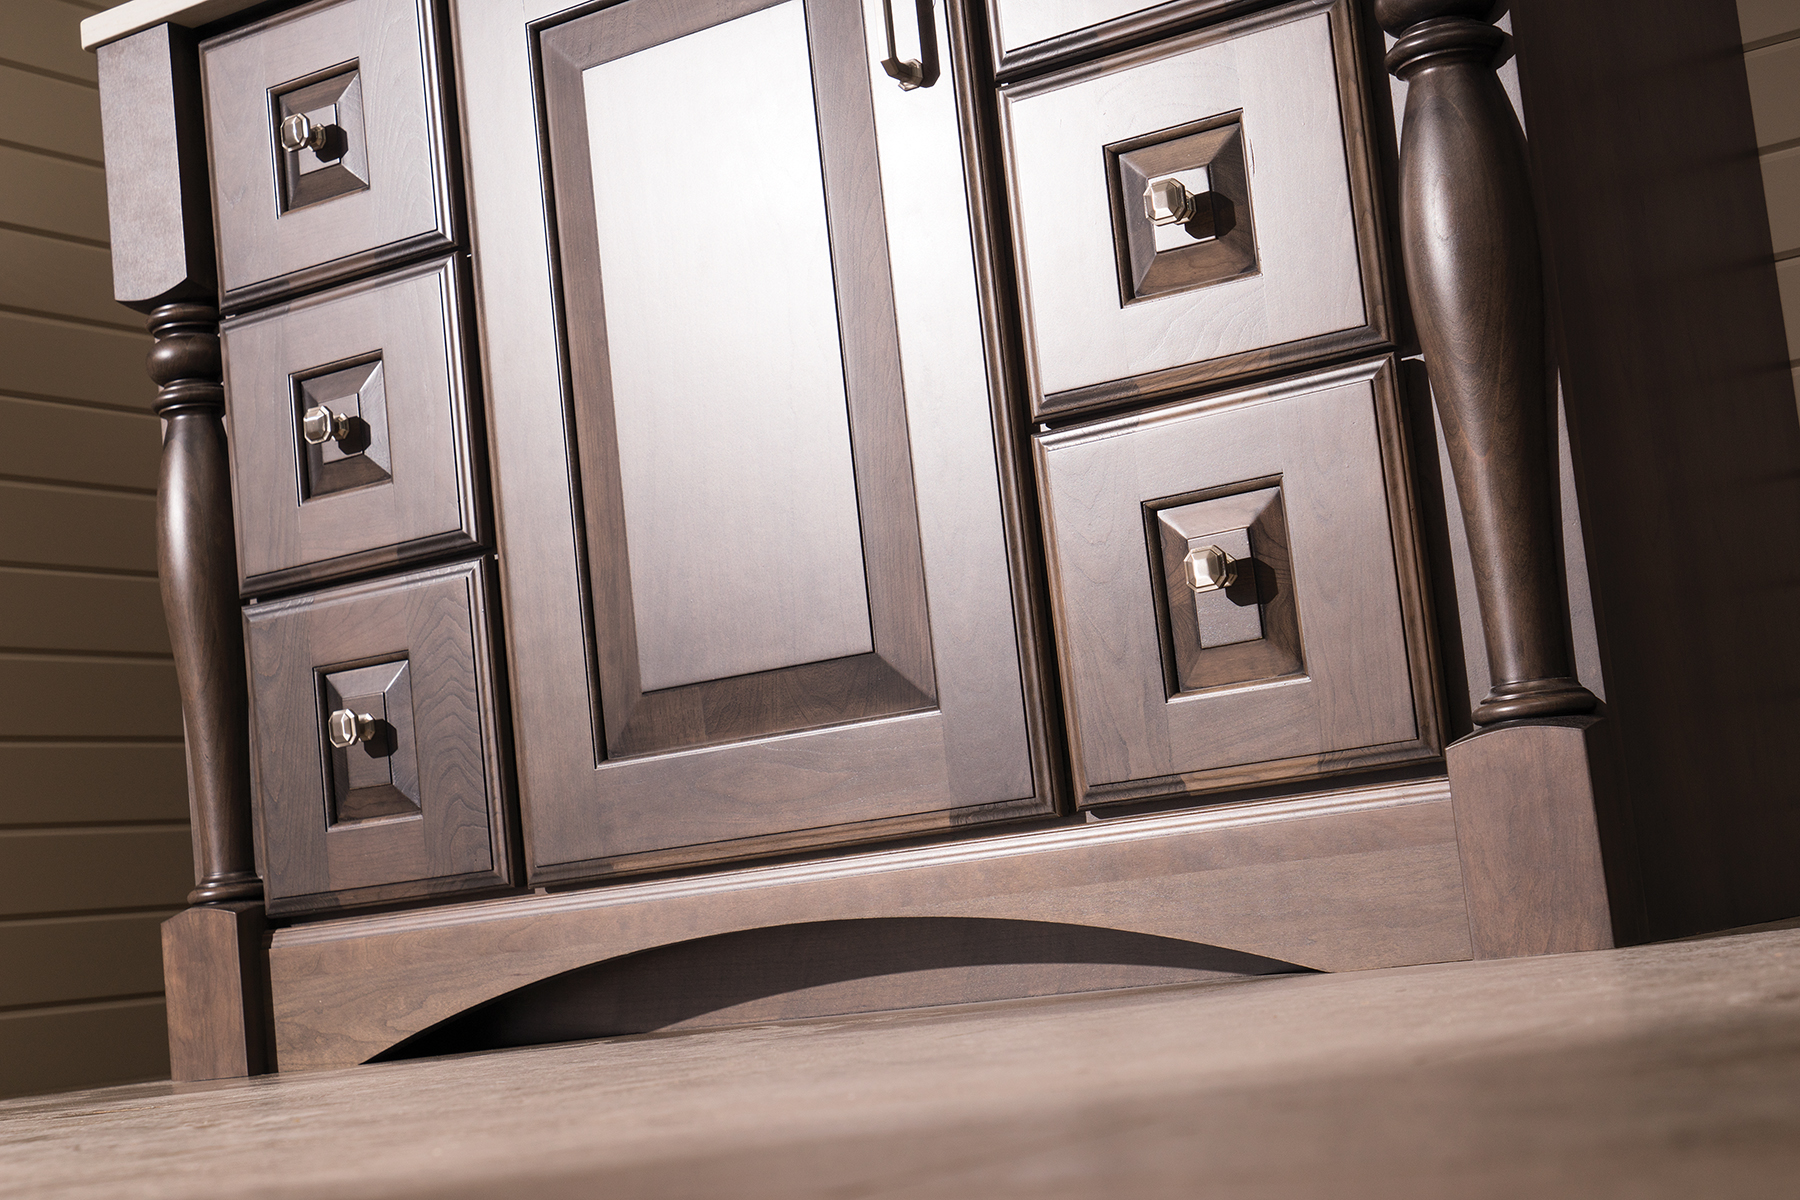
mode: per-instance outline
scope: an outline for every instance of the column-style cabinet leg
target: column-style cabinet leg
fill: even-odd
[[[205,303],[176,303],[157,308],[148,322],[155,341],[147,367],[160,390],[154,409],[166,422],[158,496],[159,573],[182,701],[188,760],[197,885],[188,897],[191,909],[163,924],[163,939],[172,1071],[174,1079],[224,1078],[259,1073],[268,1068],[261,880],[256,875],[251,836],[246,674],[237,589],[217,311]]]
[[[160,388],[155,410],[166,422],[159,488],[159,571],[182,703],[188,758],[196,879],[188,910],[164,923],[162,932],[172,1074],[177,1081],[232,1077],[270,1070],[265,933],[251,834],[247,698],[226,443],[214,258],[197,47],[193,32],[165,23],[98,47],[97,58],[106,164],[115,299],[150,316],[149,374]]]
[[[1493,957],[1605,947],[1626,935],[1637,900],[1622,882],[1629,855],[1619,841],[1602,759],[1607,739],[1594,730],[1596,698],[1573,677],[1559,577],[1541,258],[1523,134],[1496,74],[1508,37],[1490,23],[1491,0],[1376,0],[1377,18],[1397,39],[1386,65],[1408,84],[1400,161],[1402,245],[1415,319],[1461,502],[1491,673],[1491,690],[1472,715],[1479,730],[1447,750],[1476,956]]]

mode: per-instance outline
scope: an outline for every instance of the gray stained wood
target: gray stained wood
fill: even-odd
[[[743,931],[667,946],[565,973],[519,989],[441,1024],[383,1054],[381,1061],[681,1029],[685,1030],[1151,986],[1224,982],[1301,970],[1277,960],[1177,939],[1044,921],[928,917],[838,920]]]
[[[638,643],[649,622],[635,607],[675,604],[669,584],[633,573],[627,505],[657,504],[670,470],[689,472],[697,490],[714,466],[705,456],[658,464],[656,488],[626,491],[619,416],[614,410],[603,294],[608,277],[599,250],[582,71],[771,6],[766,0],[701,5],[675,18],[643,19],[635,7],[607,9],[542,34],[550,160],[554,185],[576,423],[607,757],[619,759],[931,709],[936,693],[911,459],[868,80],[864,60],[860,23],[852,4],[813,4],[808,33],[815,66],[807,93],[815,93],[833,273],[837,296],[855,497],[843,497],[822,478],[820,496],[792,501],[796,519],[816,521],[822,539],[841,521],[861,530],[862,579],[867,579],[866,611],[856,615],[872,637],[873,651],[747,673],[712,668],[703,656],[686,664],[699,683],[646,689],[639,656],[665,649]],[[791,608],[742,614],[740,618],[798,626],[839,617],[827,607],[828,563],[795,583]],[[727,537],[718,543],[676,547],[674,554],[711,560],[720,602],[729,603],[733,572],[762,568],[752,553],[745,562]],[[759,395],[771,422],[781,421],[789,401],[779,386],[760,393],[751,385],[717,400],[719,420],[756,422]],[[729,529],[733,504],[790,503],[781,493],[798,481],[789,477],[766,489],[728,498],[715,519]],[[829,455],[845,429],[793,429],[815,455]],[[611,303],[631,307],[639,298],[622,292]],[[751,513],[751,530],[778,517]],[[742,637],[765,640],[754,628]]]
[[[1034,416],[1041,419],[1141,402],[1229,379],[1387,345],[1394,339],[1389,258],[1378,151],[1369,134],[1371,96],[1365,32],[1357,6],[1338,0],[1304,0],[1004,88],[1001,93],[1027,366]],[[1255,270],[1170,270],[1191,280],[1132,303],[1120,303],[1118,275],[1123,206],[1142,199],[1122,194],[1107,148],[1141,153],[1161,134],[1176,138],[1238,113],[1251,166],[1244,223],[1255,230]]]
[[[1794,562],[1800,562],[1800,447],[1788,343],[1769,245],[1753,115],[1733,5],[1663,2],[1641,8],[1624,24],[1591,7],[1534,0],[1511,7],[1545,252],[1553,265],[1551,308],[1604,665],[1608,724],[1614,725],[1647,913],[1647,936],[1660,938],[1789,916],[1800,910],[1800,880],[1788,848],[1800,842],[1800,814],[1787,747],[1800,714],[1800,647]],[[1703,545],[1709,561],[1731,565],[1719,587],[1668,587],[1649,558],[1670,545]],[[1640,181],[1652,169],[1672,185],[1645,191]]]
[[[1376,13],[1398,40],[1386,62],[1408,85],[1400,159],[1401,237],[1414,317],[1453,470],[1477,589],[1492,689],[1472,713],[1475,724],[1592,711],[1597,699],[1575,679],[1560,586],[1544,314],[1543,280],[1524,138],[1492,65],[1506,35],[1488,23],[1467,18],[1461,1],[1383,0]]]
[[[1452,745],[1446,753],[1475,958],[1496,958],[1586,951],[1633,943],[1643,937],[1643,909],[1628,832],[1621,822],[1615,743],[1605,735],[1603,718],[1575,717],[1515,722],[1483,730]]]
[[[463,321],[467,269],[457,258],[392,273],[227,322],[222,331],[241,592],[247,597],[463,550],[479,542],[477,473]],[[313,490],[299,474],[306,460],[298,422],[309,401],[303,381],[354,362],[379,362],[385,401],[378,434],[392,464],[389,477],[325,495]]]
[[[148,324],[155,339],[146,367],[159,388],[156,412],[166,423],[157,508],[157,566],[180,690],[182,726],[188,750],[197,885],[189,897],[192,904],[250,900],[261,896],[252,844],[245,660],[234,585],[237,570],[231,525],[229,468],[222,421],[224,405],[217,310],[203,302],[166,304],[153,310]]]
[[[1436,757],[1442,750],[1441,702],[1405,440],[1399,424],[1393,362],[1384,358],[1320,375],[1038,436],[1038,459],[1078,801],[1086,805],[1221,789]],[[1146,527],[1165,506],[1255,492],[1279,483],[1285,517],[1290,585],[1296,606],[1301,670],[1170,694],[1168,626],[1159,629],[1157,565],[1164,551]]]
[[[191,907],[162,924],[162,946],[169,984],[166,996],[171,1079],[180,1082],[242,1077],[270,1071],[268,983],[264,913],[258,902]]]
[[[440,76],[437,6],[428,0],[323,0],[206,41],[201,49],[224,310],[235,313],[286,295],[448,249],[455,243],[458,192],[446,142],[445,96]],[[271,161],[278,152],[269,94],[342,69],[354,62],[368,121],[370,186],[283,213]]]
[[[809,6],[810,30],[831,55],[815,54],[814,87],[826,95],[866,94],[841,113],[825,113],[827,154],[837,154],[837,124],[871,108],[881,157],[842,160],[845,168],[879,169],[890,242],[932,246],[933,254],[884,253],[878,242],[856,247],[854,256],[885,257],[892,280],[892,305],[904,378],[937,380],[932,388],[909,387],[905,401],[916,517],[896,511],[881,521],[916,522],[928,604],[935,683],[936,708],[882,720],[856,720],[867,693],[831,697],[838,725],[671,754],[612,760],[600,726],[605,691],[616,684],[604,633],[591,625],[609,612],[594,593],[610,585],[597,555],[578,560],[578,549],[617,535],[590,523],[606,466],[581,448],[602,437],[605,407],[572,390],[565,409],[550,261],[544,252],[545,201],[536,182],[548,168],[559,195],[567,183],[556,130],[534,139],[533,78],[521,67],[527,22],[555,11],[468,6],[457,13],[458,51],[470,89],[465,105],[476,262],[510,264],[504,276],[483,272],[485,387],[492,416],[496,506],[501,523],[517,724],[524,734],[521,783],[532,877],[536,882],[718,859],[1047,812],[1045,749],[1030,742],[1019,662],[1018,587],[1003,496],[1019,485],[998,475],[989,378],[972,255],[960,122],[969,84],[947,76],[935,87],[904,94],[881,74],[843,0]],[[887,569],[870,587],[901,599],[912,586],[905,570]],[[861,317],[845,336],[878,347],[896,336]],[[903,478],[902,444],[884,435],[882,478]],[[671,14],[630,3],[604,12],[626,23]],[[578,480],[584,508],[572,503],[563,483]],[[556,238],[580,238],[559,220]]]
[[[1116,0],[1109,4],[1062,4],[1059,23],[1047,22],[1034,13],[1033,30],[1047,29],[1054,24],[1054,32],[1008,34],[1006,13],[1025,14],[1044,0],[988,0],[987,7],[997,34],[993,39],[992,62],[997,78],[1004,84],[1081,60],[1089,59],[1180,34],[1206,23],[1216,22],[1257,7],[1264,0],[1169,0],[1163,3]]]
[[[119,231],[111,257],[115,298],[146,311],[162,303],[214,297],[217,274],[208,194],[206,149],[196,39],[189,30],[162,24],[97,50],[102,92],[101,114],[106,137],[107,197],[111,226]]]
[[[1318,969],[1337,970],[1467,958],[1469,935],[1448,795],[1441,781],[973,839],[960,843],[848,855],[826,862],[771,866],[438,910],[328,922],[277,931],[270,954],[278,1056],[284,1069],[363,1062],[421,1031],[531,982],[658,947],[745,930],[862,918],[951,918],[1077,925],[1199,944]]]
[[[250,606],[243,616],[250,655],[255,802],[270,914],[292,914],[374,902],[494,889],[510,882],[509,825],[490,647],[487,566],[467,562],[402,577]],[[390,713],[390,726],[410,725],[409,761],[416,763],[417,809],[390,819],[345,820],[332,790],[324,677],[363,666],[406,662],[412,710],[405,721]]]

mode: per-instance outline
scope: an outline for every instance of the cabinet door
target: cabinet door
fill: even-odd
[[[458,13],[481,308],[529,858],[539,881],[707,860],[1049,811],[1036,667],[1020,651],[1037,641],[1017,570],[1014,466],[988,364],[957,97],[960,7],[937,33],[946,74],[933,86],[903,92],[884,73],[880,0],[633,0],[573,16],[478,0]]]

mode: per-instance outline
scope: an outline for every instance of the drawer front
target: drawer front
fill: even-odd
[[[1365,133],[1361,52],[1348,0],[1308,0],[1006,90],[1003,101],[1033,400],[1038,415],[1072,412],[1171,392],[1219,378],[1383,343],[1389,338],[1384,254],[1373,196],[1373,170]]]
[[[201,53],[223,306],[229,312],[451,245],[455,237],[438,61],[438,35],[432,0],[331,0],[207,41]]]
[[[1239,787],[1435,756],[1441,751],[1440,705],[1391,360],[1384,359],[1294,381],[1040,436],[1037,440],[1059,640],[1081,803],[1088,805]]]
[[[988,0],[996,68],[1000,79],[1007,79],[1043,66],[1143,40],[1151,31],[1186,25],[1255,6],[1258,0]]]
[[[251,677],[255,813],[270,913],[292,913],[503,886],[510,873],[491,657],[486,567],[472,563],[247,608],[245,622]]]
[[[462,320],[465,269],[453,258],[225,323],[222,329],[241,581],[246,596],[472,545],[478,540],[476,463],[467,393]]]

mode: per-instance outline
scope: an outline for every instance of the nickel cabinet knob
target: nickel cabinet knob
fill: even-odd
[[[311,149],[317,152],[324,149],[333,127],[325,124],[316,124],[303,114],[292,114],[281,121],[279,128],[279,143],[284,151],[297,152],[303,149]]]
[[[1143,197],[1145,217],[1155,225],[1187,224],[1196,215],[1197,199],[1182,182],[1173,177],[1150,181]]]
[[[1196,593],[1201,593],[1221,590],[1229,587],[1236,582],[1238,571],[1238,562],[1216,544],[1202,549],[1190,550],[1184,562],[1188,586]]]
[[[301,424],[302,436],[307,444],[318,446],[334,440],[343,441],[348,438],[350,431],[350,419],[326,406],[320,405],[306,409],[302,415]]]
[[[331,713],[327,721],[328,737],[333,747],[343,750],[359,742],[366,742],[373,739],[375,732],[375,720],[370,714],[358,714],[349,709],[340,709]]]

